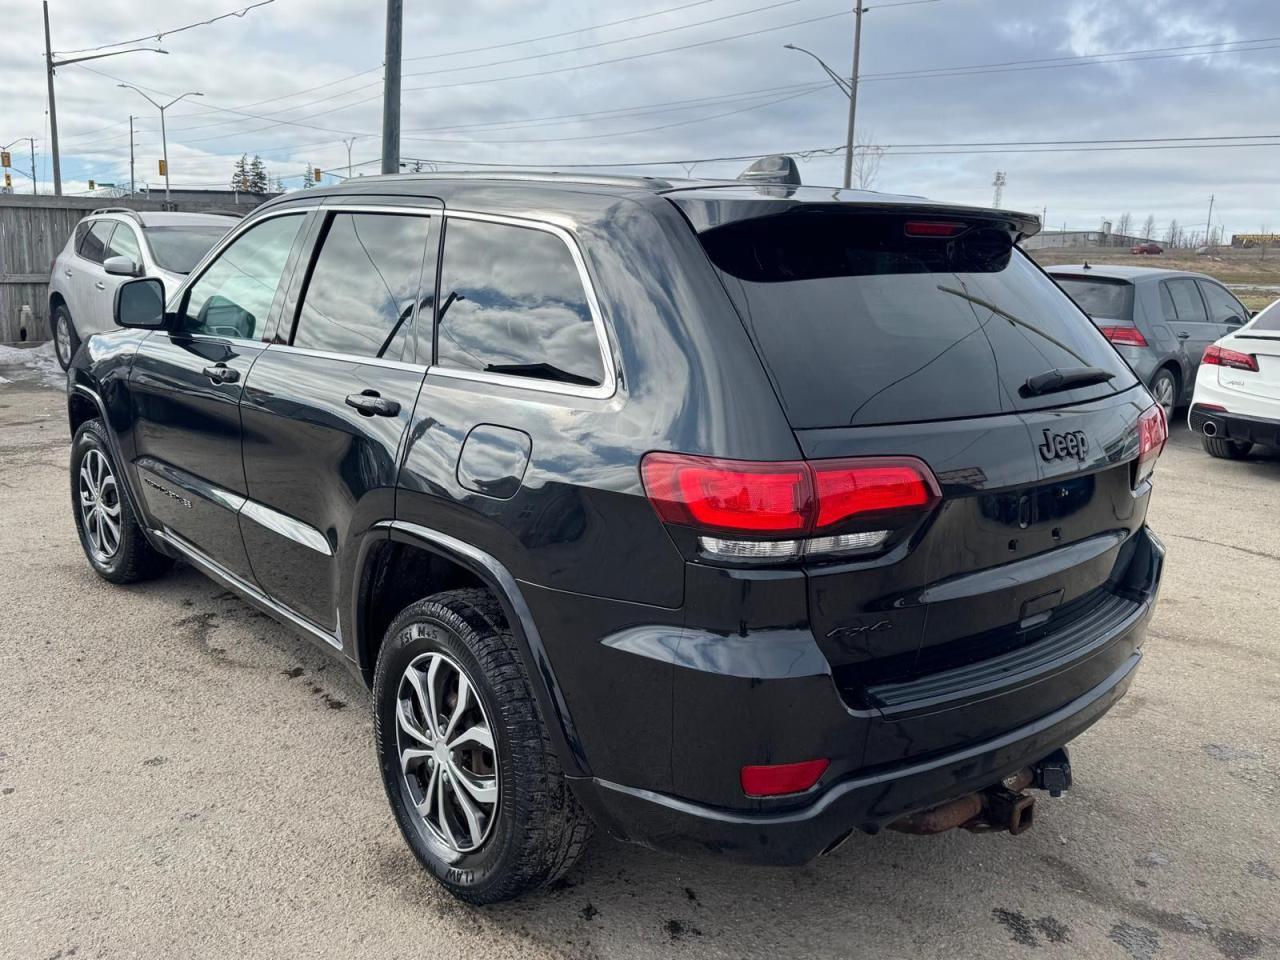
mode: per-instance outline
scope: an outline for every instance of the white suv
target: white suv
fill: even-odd
[[[235,215],[164,212],[139,212],[124,208],[103,208],[82,219],[53,263],[49,288],[49,321],[59,363],[65,370],[82,340],[95,333],[114,329],[113,306],[115,289],[127,278],[147,276],[160,277],[171,291],[237,221]]]

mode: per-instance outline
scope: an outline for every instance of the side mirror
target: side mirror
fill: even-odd
[[[141,272],[140,266],[127,256],[114,256],[106,259],[103,264],[105,272],[111,275],[134,277],[140,276]]]
[[[159,278],[145,277],[125,282],[118,287],[115,294],[113,317],[117,325],[128,328],[157,329],[164,327],[166,322],[164,284]]]
[[[1242,326],[1246,321],[1237,316],[1233,315],[1226,318],[1225,323],[1227,326],[1234,327]]]

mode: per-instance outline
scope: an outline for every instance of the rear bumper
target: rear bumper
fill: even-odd
[[[781,865],[806,863],[826,851],[856,828],[872,833],[908,812],[924,809],[993,784],[1021,768],[1034,764],[1087,729],[1126,693],[1143,654],[1135,649],[1107,678],[1081,696],[1037,720],[1002,735],[931,759],[855,775],[835,783],[804,807],[777,813],[742,813],[698,804],[651,791],[628,787],[598,779],[578,781],[578,793],[596,820],[619,838],[678,853],[713,853],[744,862]]]
[[[1264,418],[1206,409],[1202,404],[1193,404],[1188,417],[1190,427],[1195,433],[1203,434],[1208,423],[1216,438],[1233,441],[1253,443],[1280,448],[1280,419]]]

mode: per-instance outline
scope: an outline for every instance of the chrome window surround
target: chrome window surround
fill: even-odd
[[[596,399],[608,399],[617,392],[617,375],[607,329],[595,290],[580,249],[572,233],[560,225],[521,217],[437,208],[370,204],[323,203],[270,211],[242,222],[210,250],[168,300],[166,310],[174,313],[190,286],[200,279],[216,257],[242,234],[264,220],[281,216],[336,212],[378,213],[440,217],[444,222],[452,218],[497,223],[555,234],[565,244],[577,269],[587,301],[601,356],[604,378],[600,385],[585,386],[511,375],[442,367],[438,364],[414,364],[380,358],[364,357],[295,347],[289,344],[267,344],[260,340],[225,337],[210,338],[323,358],[426,372],[432,376],[513,387],[522,390]],[[432,289],[439,280],[440,258],[431,279]],[[197,340],[208,335],[195,334]]]

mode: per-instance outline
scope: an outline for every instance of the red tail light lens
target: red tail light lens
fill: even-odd
[[[740,775],[741,786],[746,795],[756,797],[776,796],[803,792],[814,786],[829,767],[829,759],[815,759],[796,763],[746,766],[741,768]]]
[[[1255,356],[1222,347],[1215,344],[1207,347],[1202,358],[1202,363],[1209,365],[1217,365],[1255,372],[1260,370]]]
[[[1144,347],[1148,346],[1148,342],[1140,330],[1133,326],[1115,325],[1107,325],[1098,327],[1105,337],[1114,344]]]
[[[905,235],[909,237],[940,237],[945,238],[957,236],[967,228],[965,224],[950,222],[932,222],[912,221],[905,224],[904,229]]]
[[[860,458],[819,461],[747,462],[668,453],[649,453],[642,462],[641,473],[646,493],[663,521],[708,530],[783,536],[799,536],[831,527],[864,514],[927,509],[941,496],[937,484],[926,464],[914,458]]]
[[[1138,423],[1139,449],[1135,479],[1135,486],[1151,475],[1168,439],[1168,426],[1163,408],[1158,403],[1146,410],[1141,416]]]

